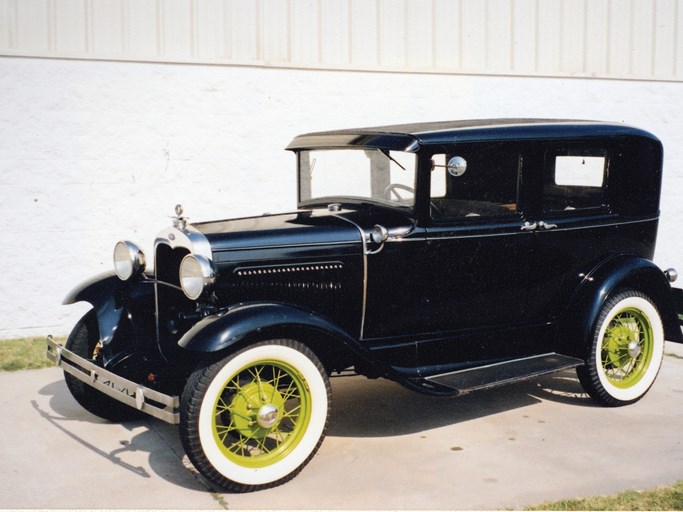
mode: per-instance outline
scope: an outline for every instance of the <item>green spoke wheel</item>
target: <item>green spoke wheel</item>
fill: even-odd
[[[639,292],[629,290],[617,294],[605,303],[599,316],[585,365],[577,369],[580,380],[585,390],[597,401],[609,406],[617,406],[631,403],[641,398],[649,390],[657,375],[663,358],[664,340],[662,321],[656,308],[646,296]]]
[[[262,361],[251,365],[238,372],[226,385],[216,401],[214,408],[213,429],[216,442],[225,456],[240,465],[257,468],[267,466],[287,456],[296,446],[305,432],[311,417],[311,398],[306,387],[306,383],[294,368],[278,361]]]
[[[604,334],[601,349],[601,357],[602,369],[607,380],[616,387],[625,389],[637,383],[646,373],[651,361],[654,347],[652,326],[647,316],[640,309],[630,308],[619,312],[613,317]]]
[[[321,363],[307,347],[292,340],[274,340],[247,348],[208,367],[198,369],[188,381],[181,401],[181,438],[189,457],[195,466],[205,477],[224,488],[235,491],[250,491],[280,484],[295,476],[307,463],[321,444],[329,415],[330,392],[329,381]]]

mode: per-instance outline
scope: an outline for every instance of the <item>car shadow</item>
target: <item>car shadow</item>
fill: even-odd
[[[418,433],[426,430],[459,423],[533,405],[546,400],[576,406],[593,407],[594,403],[582,389],[575,372],[571,370],[503,386],[473,392],[465,395],[443,398],[416,393],[388,380],[369,380],[362,377],[332,378],[333,400],[333,410],[328,432],[329,436],[350,437],[387,437]]]
[[[146,468],[126,462],[127,454],[134,452],[148,453],[147,460],[149,467],[155,474],[176,485],[193,490],[206,491],[214,491],[210,483],[204,480],[187,459],[179,439],[177,426],[149,417],[118,423],[126,432],[120,435],[117,448],[110,450],[101,449],[103,444],[94,430],[91,437],[76,432],[84,429],[77,428],[77,424],[89,423],[94,424],[112,424],[112,422],[98,417],[85,410],[73,399],[64,381],[60,380],[47,385],[39,390],[39,394],[49,397],[49,405],[44,409],[35,400],[31,404],[36,413],[56,429],[91,452],[126,470],[135,474],[142,478],[151,478]],[[111,438],[107,440],[111,447]]]
[[[595,406],[589,397],[583,392],[573,370],[456,397],[445,398],[419,394],[387,380],[370,380],[360,376],[332,378],[333,401],[332,414],[327,434],[331,436],[352,438],[389,437],[422,432],[435,428],[455,424],[537,404],[543,401],[552,401],[573,406]],[[50,398],[48,407],[41,407],[36,400],[31,403],[34,411],[55,428],[85,448],[114,464],[143,478],[151,478],[146,468],[126,463],[126,454],[132,452],[147,453],[149,468],[157,475],[174,484],[188,489],[213,492],[222,492],[198,474],[185,455],[179,439],[177,427],[153,418],[147,418],[119,423],[130,435],[122,435],[117,448],[109,451],[102,449],[103,444],[94,430],[92,436],[78,435],[77,423],[107,424],[111,422],[88,413],[71,396],[63,379],[49,384],[40,389],[39,394]]]

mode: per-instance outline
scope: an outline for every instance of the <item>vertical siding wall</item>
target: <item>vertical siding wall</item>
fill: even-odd
[[[596,77],[671,80],[683,80],[683,0],[212,0],[0,0],[0,55],[244,65],[355,70]]]

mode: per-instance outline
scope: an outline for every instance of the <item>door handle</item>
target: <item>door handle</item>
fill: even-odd
[[[521,226],[521,230],[526,231],[532,231],[537,229],[548,230],[552,229],[557,228],[557,224],[548,223],[544,221],[533,222],[525,221],[523,225]]]
[[[557,224],[548,223],[543,221],[539,221],[538,226],[540,228],[546,230],[557,228]]]

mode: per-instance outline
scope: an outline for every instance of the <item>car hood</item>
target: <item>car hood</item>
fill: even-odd
[[[338,212],[331,212],[326,208],[315,208],[289,213],[277,214],[192,224],[208,239],[213,253],[227,251],[295,246],[361,243],[361,230],[367,234],[374,224],[381,223],[389,227],[407,227],[412,225],[412,221],[405,215],[394,212],[368,212],[361,209],[355,210],[345,209]]]
[[[290,246],[361,242],[360,232],[354,225],[336,216],[314,211],[299,211],[297,212],[192,224],[210,241],[212,252]]]

